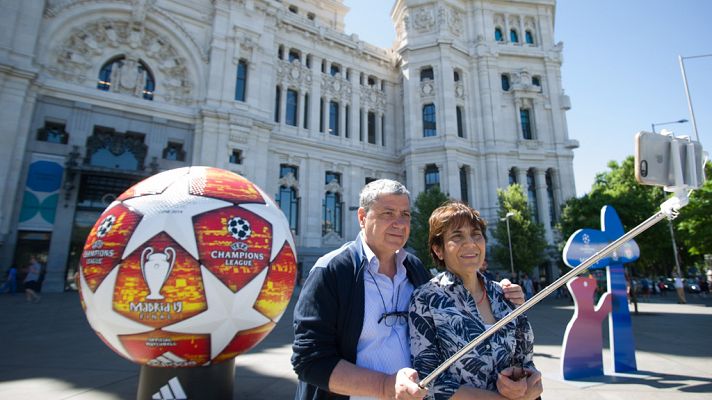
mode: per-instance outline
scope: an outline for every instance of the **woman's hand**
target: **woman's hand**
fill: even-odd
[[[403,368],[396,373],[394,377],[395,396],[393,398],[400,400],[403,399],[422,399],[427,393],[427,389],[423,389],[418,386],[418,373],[414,369],[408,368]]]
[[[498,378],[496,385],[498,390],[501,395],[511,400],[533,400],[538,398],[543,391],[540,372],[533,369],[517,367],[508,367],[500,372]]]
[[[500,286],[501,286],[505,295],[505,298],[515,305],[521,305],[524,303],[525,299],[521,286],[516,284],[512,284],[508,279],[504,279],[500,282]]]

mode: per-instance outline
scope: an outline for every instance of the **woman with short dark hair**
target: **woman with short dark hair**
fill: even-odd
[[[486,256],[486,223],[476,210],[460,202],[448,202],[434,211],[429,220],[430,229],[428,242],[432,258],[444,271],[414,291],[409,310],[410,337],[414,368],[424,377],[493,324],[514,310],[514,305],[505,299],[501,286],[485,277],[480,271]],[[533,366],[533,332],[525,316],[520,316],[495,333],[484,343],[458,360],[435,379],[427,397],[437,399],[459,398],[486,399],[536,399],[542,392],[541,375]]]

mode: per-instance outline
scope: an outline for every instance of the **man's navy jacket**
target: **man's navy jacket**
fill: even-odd
[[[295,398],[299,400],[334,399],[347,399],[348,397],[328,392],[329,377],[341,358],[355,364],[357,354],[356,350],[364,319],[364,286],[363,275],[367,262],[360,235],[357,239],[321,257],[311,270],[305,282],[294,310],[294,336],[292,365],[299,378],[299,382]],[[431,277],[417,257],[407,253],[404,262],[408,279],[415,288],[428,281]]]

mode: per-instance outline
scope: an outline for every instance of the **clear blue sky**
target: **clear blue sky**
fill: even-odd
[[[575,150],[574,166],[577,195],[589,192],[596,174],[607,170],[607,163],[612,160],[619,162],[634,152],[634,136],[639,130],[651,130],[651,124],[686,119],[691,121],[677,56],[712,55],[712,0],[559,0],[556,5],[555,40],[564,42],[562,76],[563,88],[572,100],[572,109],[567,112],[569,138],[579,140],[580,147]],[[395,1],[381,0],[344,0],[351,9],[346,18],[346,33],[357,33],[362,40],[381,47],[390,47],[396,35],[389,15]],[[700,140],[707,151],[712,153],[712,56],[684,60]],[[656,126],[656,131],[667,127],[679,135],[692,134],[692,123]]]

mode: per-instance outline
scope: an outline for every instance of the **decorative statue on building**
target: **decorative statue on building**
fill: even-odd
[[[142,96],[146,78],[144,69],[140,68],[140,64],[136,59],[127,57],[127,58],[114,64],[111,74],[111,83],[112,81],[111,91],[119,93],[127,93],[136,96]]]

